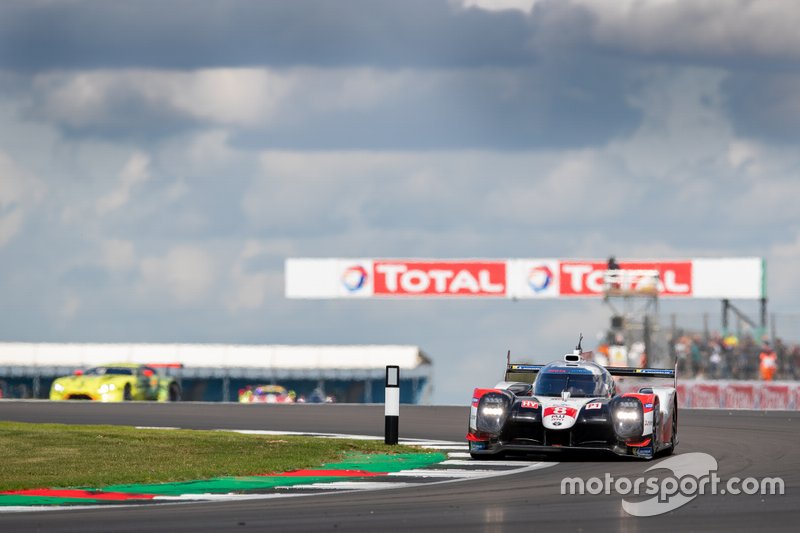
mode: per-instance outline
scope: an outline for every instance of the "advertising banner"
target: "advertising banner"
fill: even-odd
[[[753,409],[757,407],[757,393],[755,385],[751,383],[734,383],[727,384],[724,391],[724,407],[728,408],[749,409]]]
[[[761,385],[760,403],[759,407],[762,409],[775,409],[784,410],[790,408],[792,396],[792,391],[789,385],[785,384],[765,384]]]
[[[691,408],[720,408],[720,398],[721,388],[719,383],[696,383],[692,385],[691,402]]]
[[[513,299],[600,298],[608,296],[657,296],[663,298],[766,298],[764,262],[758,258],[664,260],[637,260],[619,261],[618,269],[608,270],[608,262],[603,260],[543,259],[382,259],[372,258],[350,259],[341,258],[311,259],[286,259],[286,298],[506,298]]]
[[[718,381],[686,380],[678,383],[679,406],[684,407],[771,410],[800,410],[800,382],[729,381]],[[718,403],[721,396],[722,404]]]

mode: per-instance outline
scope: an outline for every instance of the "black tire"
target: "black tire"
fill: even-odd
[[[677,436],[677,405],[674,405],[673,409],[672,422],[672,433],[671,437],[670,444],[665,450],[664,455],[670,455],[673,453],[676,446]]]
[[[171,383],[169,387],[169,402],[175,402],[180,401],[181,397],[181,393],[180,388],[177,383]]]
[[[658,400],[656,399],[653,404],[653,425],[652,436],[651,434],[653,453],[655,454],[657,449],[658,443],[658,431],[661,421],[660,410],[660,406]]]
[[[504,458],[504,453],[486,454],[478,454],[470,452],[470,455],[473,460],[487,461]]]
[[[126,384],[124,388],[123,395],[123,401],[131,401],[133,400],[132,396],[131,385],[130,384]]]

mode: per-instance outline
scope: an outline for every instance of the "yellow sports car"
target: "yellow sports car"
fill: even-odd
[[[159,375],[154,368],[146,365],[127,363],[119,363],[90,368],[84,372],[79,370],[73,375],[59,378],[53,382],[50,393],[50,400],[92,400],[104,402],[114,402],[138,400],[146,400],[163,402],[180,400],[180,387],[173,378]]]

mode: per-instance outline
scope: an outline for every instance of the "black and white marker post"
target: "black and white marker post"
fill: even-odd
[[[390,445],[394,445],[398,443],[399,435],[399,366],[386,366],[385,394],[385,444]]]

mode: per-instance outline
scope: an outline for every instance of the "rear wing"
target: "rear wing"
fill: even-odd
[[[632,367],[606,367],[606,370],[613,376],[628,377],[673,379],[673,385],[677,390],[677,364],[675,369],[638,368]],[[509,382],[519,382],[532,383],[539,372],[545,365],[539,365],[515,363],[507,363],[504,381]]]
[[[632,367],[606,367],[606,369],[612,376],[650,378],[660,378],[673,379],[673,385],[677,390],[677,362],[675,369],[638,368]]]
[[[504,381],[509,382],[516,382],[533,383],[537,374],[545,365],[522,364],[514,363],[508,363],[505,371]]]

